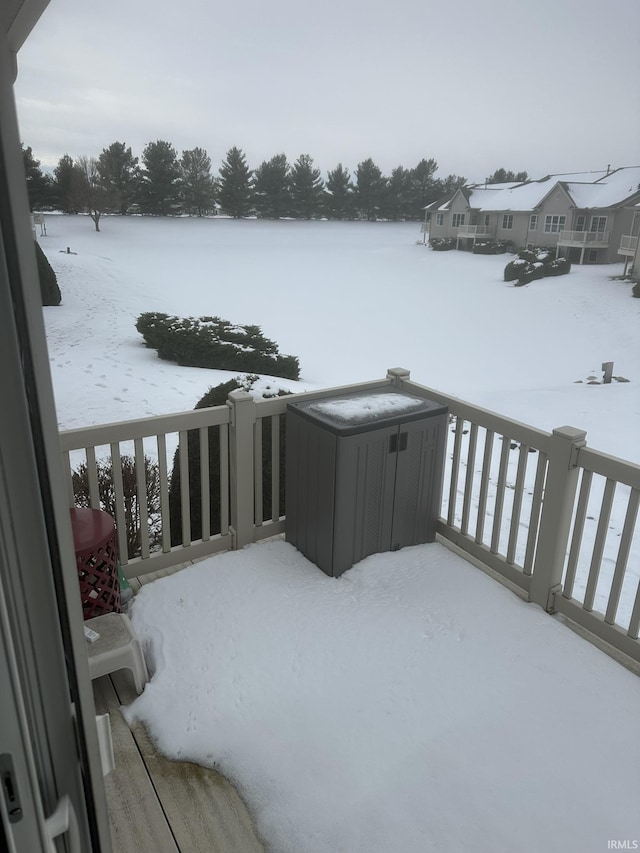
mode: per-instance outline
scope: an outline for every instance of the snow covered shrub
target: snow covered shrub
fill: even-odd
[[[121,458],[126,536],[129,559],[141,555],[141,514],[137,488],[136,458],[124,454]],[[159,468],[156,462],[145,455],[144,466],[150,545],[152,549],[161,541],[160,490]],[[111,462],[99,459],[96,462],[100,503],[103,509],[116,519],[116,496]],[[72,473],[72,478],[75,506],[81,507],[91,507],[88,473],[86,464],[82,463]]]
[[[438,251],[445,251],[450,250],[455,248],[456,242],[453,238],[435,237],[429,240],[429,244],[433,250]]]
[[[487,255],[504,254],[507,250],[507,244],[505,241],[487,240],[482,241],[476,241],[473,247],[473,253]]]
[[[541,262],[535,262],[526,265],[521,271],[518,277],[518,284],[515,286],[521,286],[535,280],[543,279],[545,275],[545,265]]]
[[[524,269],[528,266],[529,262],[521,258],[517,258],[507,264],[504,270],[504,281],[507,282],[517,280]]]
[[[561,257],[553,260],[545,264],[545,276],[560,276],[569,273],[571,268],[571,263],[568,258]]]
[[[200,454],[200,430],[189,430],[187,434],[189,481],[190,533],[192,542],[202,538],[202,510]],[[216,426],[208,428],[209,462],[209,520],[210,534],[214,535],[221,532],[220,477],[220,428]],[[171,546],[182,544],[181,479],[178,448],[175,453],[170,481],[169,498]],[[271,446],[272,436],[272,418],[265,418],[262,423],[262,494],[264,513],[267,518],[271,517],[272,460]],[[225,405],[229,393],[235,390],[250,390],[258,377],[249,375],[243,379],[238,377],[210,389],[196,404],[195,409]],[[280,463],[279,482],[279,499],[280,513],[284,515],[285,497],[285,418],[281,415],[279,435]],[[281,396],[291,393],[281,389],[270,396]]]
[[[159,358],[176,362],[181,365],[213,369],[246,371],[291,379],[299,379],[299,361],[297,357],[279,354],[278,345],[264,336],[259,326],[251,325],[235,325],[216,316],[205,316],[198,318],[181,318],[161,313],[150,312],[140,315],[135,326],[143,336],[148,347],[157,349]]]
[[[638,298],[640,298],[640,282],[636,282],[633,286],[632,291],[632,296]]]
[[[38,243],[34,241],[42,301],[42,306],[58,306],[61,302],[61,293],[58,284],[56,275],[46,256]]]

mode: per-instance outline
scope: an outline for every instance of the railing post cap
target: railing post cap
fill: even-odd
[[[407,369],[399,367],[389,368],[387,371],[387,378],[391,379],[402,380],[408,380],[410,377],[410,371]]]
[[[576,442],[585,440],[587,435],[586,431],[566,425],[553,429],[552,434],[562,438]]]
[[[246,391],[239,389],[229,392],[228,399],[234,403],[238,403],[254,401],[252,395]]]

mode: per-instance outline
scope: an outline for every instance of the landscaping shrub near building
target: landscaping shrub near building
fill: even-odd
[[[438,251],[446,251],[455,249],[456,242],[453,238],[435,237],[429,240],[429,244],[433,250]]]
[[[200,430],[188,430],[187,437],[189,484],[190,535],[192,542],[202,538],[202,515]],[[211,536],[221,532],[220,470],[220,428],[216,426],[208,428],[209,479],[209,525]],[[170,527],[172,547],[183,543],[181,493],[180,450],[179,446],[174,456],[169,492]],[[272,485],[272,418],[264,418],[262,422],[262,497],[265,516],[270,517]],[[230,392],[237,390],[250,390],[258,377],[250,375],[243,379],[238,377],[210,389],[196,404],[195,409],[199,409],[224,405]],[[280,514],[284,514],[285,500],[285,453],[286,445],[285,418],[283,414],[279,424],[279,504]],[[283,396],[291,393],[280,389],[267,397]]]
[[[637,282],[633,285],[632,290],[632,295],[633,297],[640,298],[640,282]]]
[[[216,316],[205,316],[198,318],[181,318],[161,313],[148,312],[140,315],[136,323],[136,328],[144,338],[146,345],[157,350],[159,358],[174,361],[181,365],[213,369],[246,371],[297,380],[299,376],[299,361],[297,357],[279,354],[278,345],[263,335],[259,325],[235,325]]]
[[[557,258],[555,248],[541,247],[532,249],[521,249],[518,253],[518,257],[506,265],[504,272],[504,281],[512,281],[517,282],[516,286],[521,286],[531,281],[540,279],[546,276],[556,276],[563,275],[569,272],[571,267],[570,261],[563,257]]]
[[[42,249],[38,243],[34,241],[40,286],[42,302],[42,306],[58,306],[61,302],[61,294],[55,273]]]
[[[484,240],[480,241],[476,241],[472,250],[474,254],[490,255],[503,254],[507,252],[509,246],[508,242],[495,240]]]

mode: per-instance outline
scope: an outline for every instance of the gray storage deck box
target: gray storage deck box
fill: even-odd
[[[286,486],[286,539],[327,574],[336,577],[368,555],[433,541],[441,500],[448,411],[446,406],[388,387],[334,397],[289,403],[287,407]]]

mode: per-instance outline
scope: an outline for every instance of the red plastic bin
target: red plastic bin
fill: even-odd
[[[70,510],[73,535],[83,612],[83,616],[85,620],[110,612],[122,613],[118,573],[116,537],[114,519],[107,513],[100,510],[81,508],[75,508]]]

